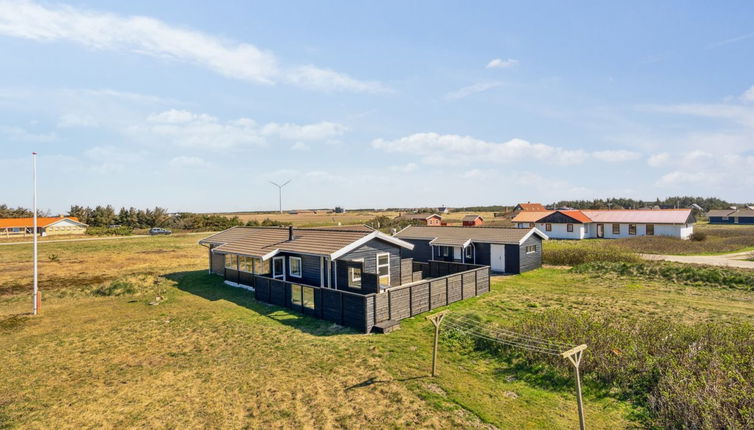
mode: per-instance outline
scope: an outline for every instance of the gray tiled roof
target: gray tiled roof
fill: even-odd
[[[436,227],[412,226],[399,231],[395,236],[401,239],[437,240],[434,242],[438,244],[445,243],[462,243],[468,240],[475,242],[503,244],[518,244],[524,237],[530,233],[531,229],[509,228],[475,227]]]

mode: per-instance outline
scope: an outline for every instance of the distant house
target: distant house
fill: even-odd
[[[438,213],[443,214],[448,214],[449,212],[449,208],[445,206],[442,206],[437,209]]]
[[[518,203],[514,208],[513,212],[520,212],[524,211],[531,212],[543,212],[548,210],[540,203]]]
[[[410,253],[415,261],[443,261],[489,265],[494,272],[516,274],[542,267],[542,240],[547,240],[547,236],[537,229],[495,228],[437,227],[410,226],[397,233],[396,237],[412,244],[414,248]]]
[[[415,221],[421,221],[428,226],[442,226],[442,218],[440,215],[436,214],[418,213],[420,214],[406,214],[400,215],[395,219],[399,219]]]
[[[55,235],[72,235],[85,234],[87,225],[81,222],[75,217],[64,217],[37,217],[37,233],[42,236]],[[26,218],[10,218],[0,219],[0,237],[4,236],[6,237],[15,236],[32,235],[34,231],[32,217]]]
[[[695,221],[691,209],[661,209],[657,210],[562,210],[539,212],[522,212],[515,216],[512,221],[519,228],[538,228],[551,238],[556,239],[617,238],[640,236],[667,236],[688,239],[693,232],[693,225]]]
[[[221,275],[228,282],[253,289],[257,300],[294,309],[306,314],[355,328],[365,332],[386,330],[397,325],[398,321],[447,304],[489,291],[489,267],[471,264],[457,264],[448,262],[414,263],[411,254],[414,245],[401,239],[364,226],[301,229],[297,228],[234,227],[203,239],[199,243],[209,248],[209,272]],[[443,288],[433,289],[434,280],[441,283]]]
[[[346,213],[346,209],[342,207],[338,206],[336,206],[334,210],[334,213],[339,214]]]
[[[715,224],[754,225],[754,209],[750,209],[749,207],[739,209],[711,210],[707,213],[707,215],[710,224]]]
[[[469,214],[471,215],[466,215],[461,219],[463,227],[464,226],[470,227],[482,225],[484,221],[483,218],[479,215]]]

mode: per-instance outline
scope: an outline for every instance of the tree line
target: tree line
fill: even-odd
[[[647,200],[639,200],[628,198],[612,198],[588,200],[562,200],[548,206],[554,208],[567,207],[575,209],[635,209],[658,206],[661,208],[689,208],[694,204],[698,205],[705,211],[713,209],[725,209],[735,204],[726,201],[718,198],[710,197],[677,196],[663,199]]]

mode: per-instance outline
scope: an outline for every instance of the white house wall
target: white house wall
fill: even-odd
[[[567,232],[567,224],[563,223],[552,223],[552,231],[546,231],[545,224],[538,223],[537,227],[547,234],[551,239],[572,239],[597,238],[597,223],[577,224],[573,224],[574,228],[573,232]],[[693,232],[693,224],[654,224],[654,236],[666,236],[684,239],[688,239]],[[636,224],[636,235],[629,235],[629,224],[620,224],[620,234],[613,234],[613,223],[604,223],[604,238],[612,239],[642,236],[646,236],[646,224]]]
[[[586,229],[584,224],[573,223],[573,232],[567,232],[567,224],[555,223],[551,223],[552,231],[547,231],[545,223],[537,223],[537,228],[546,234],[550,239],[570,239],[575,240],[584,239],[586,236]]]

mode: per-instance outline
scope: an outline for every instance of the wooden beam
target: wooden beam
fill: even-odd
[[[588,348],[586,344],[582,344],[582,345],[577,346],[567,351],[561,353],[562,357],[566,358],[584,350]]]

